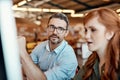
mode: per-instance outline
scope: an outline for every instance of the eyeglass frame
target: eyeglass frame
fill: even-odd
[[[57,27],[53,25],[48,25],[48,30],[52,32],[54,32],[56,30],[57,33],[60,34],[67,30],[69,29],[63,29],[65,28],[58,26],[60,27]],[[51,31],[51,29],[52,29],[52,30]],[[61,31],[60,32],[60,30],[61,30]]]

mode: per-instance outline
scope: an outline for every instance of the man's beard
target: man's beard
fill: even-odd
[[[52,44],[59,44],[61,41],[59,37],[57,35],[53,34],[49,36],[49,39]],[[54,41],[50,38],[54,37],[57,38],[57,41],[54,40]]]

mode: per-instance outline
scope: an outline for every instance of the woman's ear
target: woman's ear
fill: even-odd
[[[106,32],[106,35],[105,36],[107,40],[109,40],[113,37],[114,33],[115,32],[109,31],[111,32]]]

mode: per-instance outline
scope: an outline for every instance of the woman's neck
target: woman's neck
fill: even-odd
[[[97,52],[97,53],[99,57],[99,71],[101,76],[101,72],[102,70],[101,69],[105,63],[106,59],[106,54],[105,56],[106,50],[105,52],[106,48],[104,48],[98,51]]]
[[[104,63],[106,58],[105,55],[105,50],[104,50],[97,52],[97,53],[99,57],[101,67]]]
[[[96,51],[98,55],[100,62],[100,64],[104,64],[106,57],[106,50],[107,44],[105,45],[100,49]]]

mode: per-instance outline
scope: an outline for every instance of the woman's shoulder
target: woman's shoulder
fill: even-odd
[[[85,72],[85,69],[83,65],[82,68],[79,69],[78,74],[77,72],[75,76],[74,76],[73,80],[82,80],[82,78]]]

